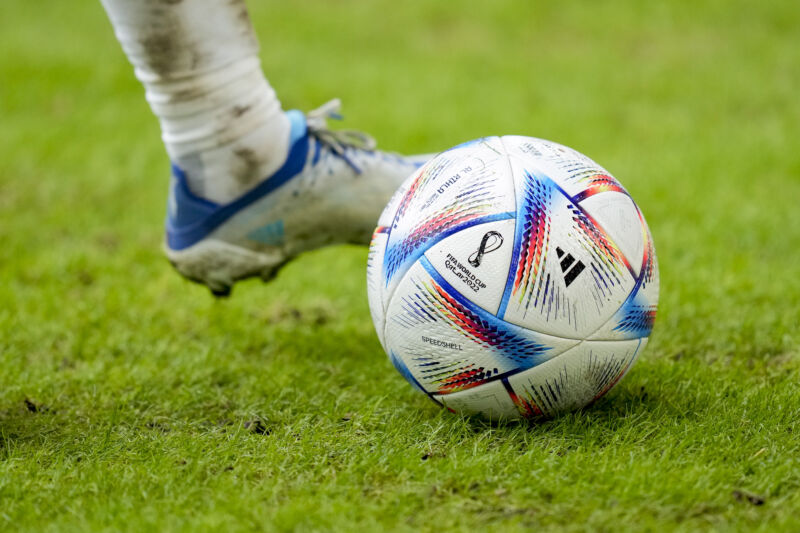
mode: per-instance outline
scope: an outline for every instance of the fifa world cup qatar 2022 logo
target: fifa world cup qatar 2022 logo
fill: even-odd
[[[469,264],[476,268],[480,266],[484,255],[491,252],[495,251],[501,247],[503,243],[503,237],[498,231],[490,231],[485,233],[478,248],[468,259]]]

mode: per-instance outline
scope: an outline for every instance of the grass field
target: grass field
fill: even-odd
[[[544,423],[490,425],[443,412],[406,383],[384,357],[372,328],[365,296],[365,247],[337,247],[310,253],[287,267],[271,285],[247,281],[223,302],[174,274],[160,252],[168,167],[156,124],[98,2],[4,2],[0,16],[0,531],[393,530],[800,530],[800,97],[800,7],[793,0],[565,3],[376,1],[249,2],[262,42],[263,67],[287,107],[311,108],[337,95],[345,102],[346,125],[370,131],[385,147],[405,151],[435,151],[477,136],[514,132],[557,140],[592,156],[621,179],[644,211],[655,238],[662,275],[661,307],[650,346],[626,379],[591,409]]]

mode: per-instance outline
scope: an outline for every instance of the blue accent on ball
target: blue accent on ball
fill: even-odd
[[[509,301],[514,280],[516,275],[519,258],[521,240],[522,232],[520,228],[521,224],[518,216],[517,218],[515,228],[515,235],[513,245],[510,265],[508,275],[499,307],[496,316],[500,318],[504,317]]]
[[[510,299],[520,260],[520,250],[526,228],[526,215],[531,209],[531,197],[532,191],[530,187],[530,180],[535,179],[552,186],[563,192],[557,185],[557,184],[546,175],[535,170],[526,170],[522,178],[526,180],[523,186],[525,193],[522,199],[517,198],[517,206],[515,232],[511,261],[507,279],[500,305],[497,314],[498,317],[503,318],[506,312]]]
[[[390,360],[397,370],[406,380],[417,388],[422,392],[427,394],[427,392],[422,386],[416,379],[401,359],[395,355],[394,351],[390,351],[389,356]]]
[[[508,372],[493,378],[489,381],[531,368],[545,362],[552,357],[547,354],[553,347],[529,338],[534,331],[503,320],[483,309],[465,297],[446,280],[426,257],[422,257],[419,262],[438,285],[470,313],[478,318],[487,331],[491,331],[502,343],[495,348],[502,356],[514,362],[517,366],[510,374]]]
[[[617,323],[613,330],[623,335],[625,339],[646,338],[651,334],[654,323],[656,310],[640,293],[641,285],[641,281],[644,276],[641,274],[634,288],[616,313],[613,318]]]
[[[428,396],[432,401],[441,406],[443,404],[434,397],[433,393],[428,393],[413,375],[402,360],[396,356],[394,352],[390,350],[389,355],[390,360],[399,373],[411,384],[416,388]]]
[[[394,276],[401,270],[405,271],[409,267],[429,249],[447,237],[468,228],[481,224],[503,220],[511,219],[515,217],[515,212],[503,212],[478,218],[450,228],[423,241],[419,245],[408,252],[404,257],[396,258],[399,253],[395,250],[404,243],[402,242],[395,242],[391,248],[388,247],[384,256],[384,262],[383,266],[386,286],[388,286]]]
[[[496,138],[498,137],[487,136],[466,141],[456,145],[446,150],[442,153],[462,148],[482,142],[486,141],[489,139]]]

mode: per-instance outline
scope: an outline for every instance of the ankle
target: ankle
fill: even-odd
[[[237,198],[274,173],[285,162],[290,146],[290,123],[284,113],[279,113],[253,130],[218,146],[209,145],[203,150],[192,150],[182,146],[183,150],[176,150],[174,144],[166,143],[171,160],[185,172],[188,185],[193,193],[216,203],[227,203]],[[221,132],[220,138],[224,138],[226,134]]]

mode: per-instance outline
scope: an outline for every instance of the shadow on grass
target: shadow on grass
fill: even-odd
[[[671,402],[666,402],[662,397],[663,392],[645,390],[645,386],[635,383],[631,383],[626,386],[622,384],[608,395],[581,409],[551,418],[489,421],[478,416],[455,415],[445,411],[443,415],[459,420],[468,425],[475,433],[492,432],[496,435],[519,436],[523,433],[530,435],[558,435],[562,438],[580,438],[592,433],[616,432],[625,427],[663,424],[669,420],[677,420],[686,417],[686,409]]]

